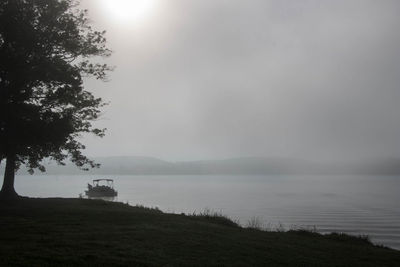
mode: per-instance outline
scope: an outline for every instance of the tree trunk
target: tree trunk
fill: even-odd
[[[3,199],[14,199],[18,197],[18,195],[15,190],[14,188],[15,172],[16,167],[15,160],[15,155],[9,155],[6,160],[6,164],[4,178],[3,185],[0,192],[0,198]]]

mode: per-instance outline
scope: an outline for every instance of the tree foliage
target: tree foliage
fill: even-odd
[[[97,60],[110,55],[110,51],[106,46],[105,32],[93,29],[88,18],[87,11],[79,9],[77,2],[72,0],[0,0],[0,159],[15,159],[15,165],[24,164],[32,171],[37,168],[43,171],[44,167],[40,163],[43,158],[50,158],[61,164],[68,158],[81,168],[96,167],[95,163],[81,153],[85,147],[77,140],[82,133],[91,133],[100,137],[104,135],[104,130],[93,127],[92,122],[97,119],[104,102],[84,89],[83,78],[89,76],[104,80],[111,67],[97,62]]]

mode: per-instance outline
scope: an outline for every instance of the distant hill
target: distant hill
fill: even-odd
[[[374,175],[400,175],[400,159],[393,158],[387,159],[376,159],[372,160],[348,163],[318,163],[305,160],[297,159],[249,157],[217,160],[170,162],[161,160],[156,158],[146,157],[120,156],[122,157],[103,157],[93,158],[102,166],[98,169],[93,169],[87,172],[82,171],[76,168],[73,164],[69,163],[65,166],[59,166],[54,163],[49,163],[45,165],[47,170],[45,174],[61,175],[74,174],[137,175],[211,175],[215,174],[228,175],[253,175],[276,174],[296,175],[319,174],[330,174],[334,175],[347,174]],[[18,174],[27,174],[26,168],[22,168]]]

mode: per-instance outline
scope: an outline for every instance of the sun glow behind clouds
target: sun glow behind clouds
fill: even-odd
[[[101,5],[105,13],[109,15],[111,19],[117,22],[126,24],[131,23],[137,23],[143,20],[150,15],[155,5],[155,0],[100,0]]]

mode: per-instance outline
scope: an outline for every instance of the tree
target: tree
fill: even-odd
[[[104,104],[101,98],[97,98],[83,88],[83,77],[90,76],[103,80],[111,67],[98,63],[97,59],[110,56],[110,51],[106,46],[105,32],[96,31],[91,27],[86,10],[79,9],[78,2],[71,0],[0,0],[0,161],[6,158],[6,165],[3,184],[0,194],[2,198],[12,198],[17,196],[14,187],[15,172],[21,164],[25,164],[32,173],[34,169],[45,170],[41,162],[45,158],[50,158],[63,165],[66,159],[70,159],[81,169],[99,166],[81,153],[86,147],[77,140],[82,133],[91,133],[102,138],[105,129],[99,129],[92,126],[92,122],[100,116],[100,109]]]

